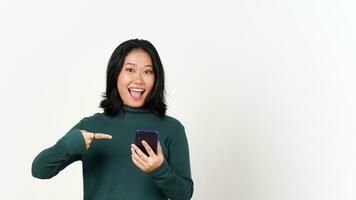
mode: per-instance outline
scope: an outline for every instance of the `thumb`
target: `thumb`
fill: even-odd
[[[163,156],[163,154],[161,146],[159,141],[158,140],[157,151],[157,156]]]

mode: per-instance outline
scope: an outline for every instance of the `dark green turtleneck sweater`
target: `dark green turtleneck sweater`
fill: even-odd
[[[42,151],[34,160],[32,166],[32,176],[42,179],[47,179],[56,175],[67,166],[75,161],[82,160],[84,188],[84,200],[143,200],[190,199],[193,192],[193,182],[191,178],[188,144],[186,137],[184,128],[181,123],[172,117],[166,116],[161,118],[146,110],[132,108],[125,106],[123,114],[115,117],[109,117],[101,113],[97,113],[92,116],[84,118],[53,146]],[[159,138],[165,159],[162,165],[151,173],[145,173],[135,166],[131,159],[131,145],[134,141],[134,137],[136,129],[155,130],[159,132]],[[104,133],[112,135],[112,140],[94,140],[89,149],[86,150],[84,139],[80,131],[82,129],[92,132]]]

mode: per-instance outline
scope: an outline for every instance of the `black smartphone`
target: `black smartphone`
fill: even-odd
[[[143,152],[148,156],[150,156],[141,142],[143,140],[145,140],[156,154],[157,154],[158,133],[157,131],[149,130],[136,130],[135,143],[136,146]]]

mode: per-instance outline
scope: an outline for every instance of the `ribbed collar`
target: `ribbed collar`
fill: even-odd
[[[141,113],[149,113],[150,111],[150,110],[142,108],[135,108],[125,105],[123,105],[123,110],[126,112]]]

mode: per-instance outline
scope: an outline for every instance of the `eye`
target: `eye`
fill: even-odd
[[[130,72],[134,72],[134,69],[132,68],[126,68],[125,71]]]
[[[145,70],[144,73],[147,74],[153,74],[153,71],[151,70]]]

